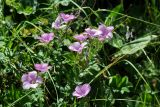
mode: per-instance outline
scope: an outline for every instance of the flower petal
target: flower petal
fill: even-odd
[[[42,83],[43,81],[41,77],[39,75],[36,80],[36,83]]]
[[[74,96],[78,98],[79,98],[83,97],[75,91],[71,94]]]
[[[21,78],[21,81],[24,82],[28,80],[28,75],[27,74],[23,74]]]
[[[86,34],[78,34],[80,35],[75,35],[74,37],[76,40],[83,41],[87,39],[88,37],[84,35]]]
[[[73,51],[78,51],[81,46],[81,44],[79,42],[75,42],[69,46],[69,49]]]
[[[84,49],[87,44],[87,42],[83,42],[81,45],[82,49],[83,47]]]
[[[60,13],[60,17],[62,18],[65,23],[67,23],[75,18],[75,16],[71,14],[68,14]]]
[[[48,71],[49,67],[47,63],[44,63],[40,64],[34,64],[34,68],[39,71],[43,72]]]
[[[41,41],[39,42],[48,43],[52,40],[53,40],[54,36],[54,33],[45,33],[43,34],[39,37],[37,38]]]
[[[89,84],[83,84],[82,86],[82,90],[85,92],[84,95],[85,96],[90,92],[91,88]]]
[[[24,82],[23,85],[23,89],[30,89],[31,87],[30,83],[28,82]]]
[[[36,84],[30,84],[31,89],[32,88],[36,88],[38,85],[38,83],[34,83]]]
[[[89,93],[91,89],[90,85],[86,83],[86,84],[76,86],[75,90],[72,94],[72,95],[77,97],[78,98],[84,97]]]
[[[30,72],[28,74],[28,78],[34,80],[35,80],[37,76],[37,72],[35,71]]]
[[[114,30],[114,27],[112,26],[108,26],[107,29],[110,33],[111,32]]]
[[[113,36],[112,32],[109,32],[107,36],[105,37],[108,38],[112,38]]]

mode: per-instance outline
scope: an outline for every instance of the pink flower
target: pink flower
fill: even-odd
[[[42,36],[37,38],[41,41],[39,42],[48,43],[52,40],[53,40],[54,36],[54,33],[45,33],[41,35]]]
[[[93,37],[95,37],[103,33],[102,32],[102,31],[95,29],[94,29],[89,28],[85,29],[86,34],[90,35],[88,36],[92,38]]]
[[[100,24],[98,29],[102,32],[98,37],[99,40],[102,41],[106,39],[107,38],[112,38],[113,34],[112,36],[112,32],[114,28],[113,26],[106,27],[104,24],[101,24],[101,26]]]
[[[88,38],[86,34],[82,33],[83,34],[75,35],[74,37],[75,39],[81,41],[81,42],[87,39]]]
[[[22,78],[21,79],[22,83],[23,81],[23,89],[26,89],[35,88],[40,84],[42,83],[42,78],[39,76],[37,76],[37,72],[36,71],[32,71],[26,74],[23,74]]]
[[[55,22],[52,23],[52,28],[59,29],[61,27],[62,21],[60,16],[58,16],[55,21]]]
[[[65,23],[67,23],[72,20],[75,19],[75,16],[71,14],[68,14],[60,13],[60,17],[62,18]]]
[[[85,46],[87,43],[86,42],[82,43],[82,44],[78,42],[75,42],[69,46],[69,48],[71,51],[75,51],[76,52],[81,53],[83,48],[85,48]]]
[[[90,85],[86,83],[86,84],[76,86],[75,90],[72,94],[72,95],[78,97],[76,98],[81,98],[86,96],[90,91],[91,90],[91,86]]]
[[[39,71],[45,73],[43,72],[49,71],[47,70],[51,68],[50,65],[49,67],[47,63],[43,63],[41,64],[34,64],[34,68]]]
[[[52,28],[59,29],[64,27],[65,26],[64,23],[67,23],[72,20],[76,18],[74,17],[76,16],[68,14],[60,13],[56,19],[55,22],[52,23]]]

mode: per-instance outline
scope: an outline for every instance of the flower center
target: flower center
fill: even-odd
[[[29,83],[34,84],[37,82],[34,80],[33,80]]]
[[[66,18],[67,18],[71,17],[68,15],[63,16]]]

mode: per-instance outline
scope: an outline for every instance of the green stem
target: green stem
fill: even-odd
[[[57,104],[58,102],[59,97],[58,99],[58,93],[56,87],[56,86],[52,78],[50,73],[49,72],[48,70],[47,72],[52,82],[55,89],[56,94],[57,98]]]
[[[121,59],[126,55],[123,56],[118,58],[113,62],[100,71],[89,83],[90,84],[98,77],[106,71],[108,71],[108,69],[112,67],[114,65]]]
[[[30,91],[26,94],[12,103],[7,107],[11,107],[14,106],[17,102],[21,100],[25,97],[29,95],[30,93],[34,91],[35,90],[32,90]]]

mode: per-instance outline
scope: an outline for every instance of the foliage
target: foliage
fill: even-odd
[[[133,1],[123,0],[120,1],[116,0],[67,0],[0,0],[0,88],[0,106],[9,107],[13,106],[18,107],[30,107],[34,106],[47,107],[123,107],[160,107],[160,101],[159,93],[160,87],[160,55],[160,34],[159,30],[160,26],[160,9],[159,11],[160,2],[156,0],[131,0]],[[73,36],[82,33],[87,27],[95,29],[102,23],[108,26],[114,26],[113,37],[100,42],[97,38],[87,39],[87,45],[80,54],[72,51],[68,48],[71,44],[76,41]],[[38,63],[47,63],[51,68],[46,72],[42,74],[37,74],[43,77],[43,83],[38,86],[37,88],[25,90],[22,87],[22,83],[21,79],[22,75],[34,70],[35,70],[34,65]],[[60,13],[66,13],[75,15],[76,18],[63,26],[62,29],[57,29],[51,28],[52,24]],[[89,94],[83,98],[79,99],[75,98],[72,94],[75,90],[75,86],[88,82],[92,86]],[[54,38],[48,43],[41,43],[38,38],[41,34],[54,32]]]

